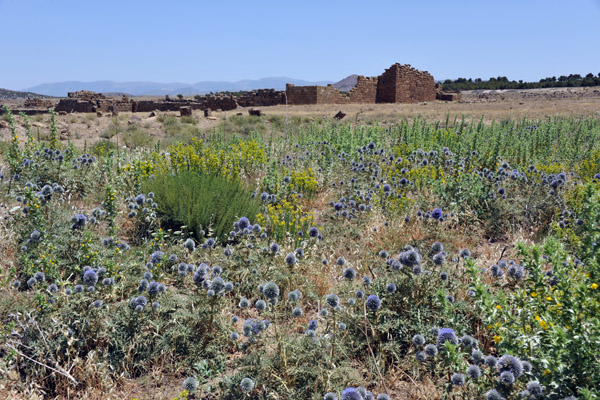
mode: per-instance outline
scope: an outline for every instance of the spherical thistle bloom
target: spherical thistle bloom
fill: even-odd
[[[390,400],[390,399],[389,395],[388,395],[384,393],[377,395],[377,400]]]
[[[416,357],[417,361],[422,362],[426,360],[427,358],[427,356],[425,352],[423,351],[418,351],[415,355],[415,359]]]
[[[527,383],[527,391],[532,395],[535,397],[539,397],[542,396],[544,388],[543,387],[538,381],[531,381]]]
[[[94,308],[100,308],[102,305],[102,301],[100,300],[95,300],[92,305],[93,305]]]
[[[481,370],[478,366],[474,365],[472,365],[467,368],[467,374],[471,380],[472,379],[475,380],[481,377]]]
[[[458,339],[453,329],[449,328],[443,328],[438,331],[437,338],[437,345],[439,346],[443,346],[445,342],[449,342],[454,345],[458,345]]]
[[[155,310],[158,310],[160,307],[160,303],[158,301],[154,301],[152,304],[152,308]]]
[[[461,373],[454,373],[451,377],[451,381],[453,385],[457,386],[461,386],[465,384],[465,375]]]
[[[444,264],[446,260],[445,256],[441,253],[436,253],[432,258],[433,263],[436,265],[440,266]]]
[[[326,296],[326,301],[329,306],[333,308],[337,307],[339,304],[339,297],[335,294],[330,294]]]
[[[351,280],[355,278],[356,276],[356,272],[352,267],[348,267],[344,269],[343,273],[343,277],[349,280]]]
[[[366,304],[367,309],[374,312],[378,310],[381,306],[381,301],[377,295],[371,295],[367,297]]]
[[[79,284],[74,287],[74,292],[77,293],[82,293],[84,290],[84,286],[80,284]]]
[[[352,387],[348,387],[342,391],[341,398],[340,400],[364,400],[364,398],[361,394],[357,389]]]
[[[297,318],[301,317],[303,314],[302,308],[298,307],[295,307],[292,311],[292,315]]]
[[[45,274],[43,272],[39,271],[34,274],[34,277],[36,281],[41,283],[41,282],[45,281]]]
[[[355,293],[355,294],[358,299],[362,299],[364,296],[364,292],[361,290],[357,290]]]
[[[423,335],[417,334],[415,335],[414,335],[412,339],[412,343],[416,346],[423,346],[425,343],[425,339]]]
[[[363,284],[366,286],[369,286],[372,282],[371,278],[367,276],[364,276],[362,280],[363,280]]]
[[[270,251],[274,254],[278,253],[280,249],[280,246],[276,243],[274,242],[270,244]]]
[[[465,335],[461,337],[460,341],[462,346],[468,348],[476,348],[478,345],[478,343],[476,339],[468,335]]]
[[[338,329],[342,331],[343,331],[347,329],[347,325],[345,323],[341,322],[339,322],[338,325]]]
[[[515,378],[519,378],[523,372],[523,367],[521,361],[517,358],[511,355],[505,354],[497,361],[496,367],[500,373],[506,371],[510,372]]]
[[[317,321],[313,319],[314,320],[310,320],[308,325],[308,329],[315,330],[317,329]]]
[[[386,285],[386,292],[390,294],[392,294],[396,292],[397,288],[395,284],[394,283],[390,283]]]
[[[233,341],[237,341],[239,338],[239,334],[235,331],[230,334],[230,339]]]
[[[323,400],[337,400],[337,394],[332,392],[330,392],[324,395]]]
[[[255,306],[257,310],[261,312],[265,310],[266,308],[266,302],[263,300],[258,300],[255,302]]]
[[[448,273],[444,271],[443,270],[440,274],[440,279],[443,281],[447,281],[448,279]]]
[[[497,364],[497,359],[495,356],[489,355],[485,357],[484,362],[485,365],[491,368],[496,368]]]
[[[278,285],[274,282],[269,282],[264,285],[263,292],[264,295],[267,299],[272,300],[278,298],[280,291]]]
[[[290,254],[289,252],[285,258],[285,262],[289,265],[293,265],[297,262],[295,254],[291,252]]]
[[[443,245],[441,242],[437,241],[433,243],[431,247],[432,252],[437,253],[439,253],[443,251]]]
[[[239,307],[243,309],[248,308],[250,304],[249,300],[245,298],[242,298],[239,303]]]
[[[53,294],[57,292],[58,291],[58,287],[54,284],[52,284],[48,286],[48,291]]]
[[[84,273],[83,278],[83,283],[87,286],[93,286],[97,283],[98,279],[96,272],[90,269]]]
[[[486,400],[505,400],[505,399],[497,390],[493,389],[486,393]]]
[[[532,370],[532,366],[530,362],[526,361],[522,361],[523,372],[524,371],[526,373],[530,373]]]
[[[192,392],[196,390],[198,386],[199,382],[198,381],[195,377],[189,377],[184,380],[183,385],[184,389],[188,391],[188,392]]]
[[[224,289],[225,285],[225,281],[219,276],[217,276],[212,280],[211,285],[211,289],[214,290],[215,293],[219,293],[220,292]]]
[[[500,375],[500,380],[503,384],[507,385],[511,385],[513,384],[515,380],[515,376],[512,372],[508,371],[503,371]]]
[[[323,317],[327,317],[329,313],[328,310],[329,309],[323,308],[319,311],[319,315],[321,315]]]
[[[389,257],[389,253],[385,250],[381,250],[379,253],[379,257],[384,258],[382,259],[387,259]]]
[[[308,233],[309,233],[309,237],[314,238],[316,238],[319,234],[319,229],[315,227],[310,227]]]
[[[433,357],[433,356],[437,355],[438,351],[437,347],[435,345],[431,344],[427,344],[424,348],[425,353],[429,356]]]
[[[346,262],[345,258],[340,256],[340,257],[337,258],[336,263],[337,265],[342,266],[346,264]]]
[[[184,242],[183,247],[185,248],[189,251],[191,252],[192,251],[195,249],[195,243],[193,239],[189,238]]]
[[[241,380],[240,385],[241,390],[246,393],[251,392],[254,387],[254,383],[252,379],[246,377]]]
[[[480,363],[484,360],[484,356],[482,352],[480,350],[476,349],[474,349],[471,354],[472,357],[475,364],[479,364]]]
[[[508,276],[509,276],[517,281],[519,281],[523,279],[524,275],[524,268],[517,264],[513,264],[508,267],[507,272]]]
[[[102,279],[102,284],[105,286],[112,286],[114,283],[114,279],[112,278],[107,278],[109,277]]]
[[[292,302],[296,302],[297,301],[302,297],[302,293],[298,290],[294,290],[288,293],[288,301]]]
[[[443,215],[442,209],[440,208],[435,208],[431,213],[431,217],[437,220],[439,220]]]
[[[156,251],[151,254],[151,260],[152,264],[157,264],[161,261],[164,254],[162,251]]]
[[[469,258],[471,256],[471,252],[467,249],[464,249],[460,251],[459,256],[464,259]]]

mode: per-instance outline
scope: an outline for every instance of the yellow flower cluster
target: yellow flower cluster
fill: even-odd
[[[304,211],[298,203],[296,196],[292,196],[288,199],[283,199],[276,204],[268,204],[267,209],[268,215],[265,216],[261,214],[257,215],[257,223],[266,225],[273,233],[278,240],[285,238],[288,234],[296,237],[299,231],[307,232],[314,222],[314,216],[309,212]]]
[[[310,196],[316,192],[318,185],[314,172],[312,168],[308,168],[301,172],[292,171],[290,175],[290,183],[293,188],[297,191]]]

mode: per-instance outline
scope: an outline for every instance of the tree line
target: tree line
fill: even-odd
[[[590,73],[584,76],[578,74],[564,75],[557,77],[556,76],[544,78],[537,82],[525,82],[522,80],[517,81],[513,80],[511,81],[505,76],[492,77],[487,80],[483,80],[480,78],[473,79],[461,78],[454,80],[448,79],[442,82],[444,90],[466,90],[487,89],[491,90],[504,89],[527,89],[542,88],[565,87],[600,86],[600,72],[596,75]]]

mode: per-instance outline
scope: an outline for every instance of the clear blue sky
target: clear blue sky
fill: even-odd
[[[354,73],[370,76],[378,75],[393,62],[407,63],[432,73],[436,79],[472,77],[506,76],[510,79],[537,80],[550,75],[600,73],[600,0],[398,1],[306,0],[298,2],[284,0],[270,1],[242,1],[64,0],[0,0],[0,88],[21,89],[43,83],[72,80],[89,81],[99,80],[177,82],[192,83],[204,80],[236,80],[280,76],[309,80],[337,80]]]

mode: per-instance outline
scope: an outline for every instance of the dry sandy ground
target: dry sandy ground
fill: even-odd
[[[410,119],[419,116],[431,121],[445,121],[448,116],[452,119],[465,117],[466,121],[484,119],[488,122],[493,120],[530,118],[534,119],[558,116],[589,116],[600,117],[600,87],[572,88],[499,91],[471,91],[463,92],[463,100],[459,102],[450,102],[438,101],[409,104],[365,104],[284,106],[261,107],[262,112],[267,116],[271,115],[307,117],[317,120],[330,119],[340,110],[348,114],[343,121],[362,124],[389,123],[406,118]],[[94,144],[113,123],[115,118],[107,117],[98,117],[94,114],[72,114],[64,116],[57,116],[57,126],[63,140],[72,140],[77,147]],[[120,129],[124,130],[131,125],[139,125],[154,139],[160,139],[166,136],[161,122],[155,117],[149,118],[147,113],[121,113],[118,118]],[[195,111],[196,126],[200,132],[209,132],[231,116],[241,113],[246,116],[249,111],[243,107],[232,111],[222,112],[213,112],[213,119],[204,118],[201,111]],[[30,117],[34,133],[40,132],[41,137],[49,133],[49,115],[39,115]],[[0,119],[0,141],[10,140],[10,132],[6,122]],[[16,117],[20,137],[24,137],[25,132],[21,116]],[[22,104],[22,101],[4,101],[9,107],[17,108]],[[159,113],[165,115],[177,116],[177,113]]]

